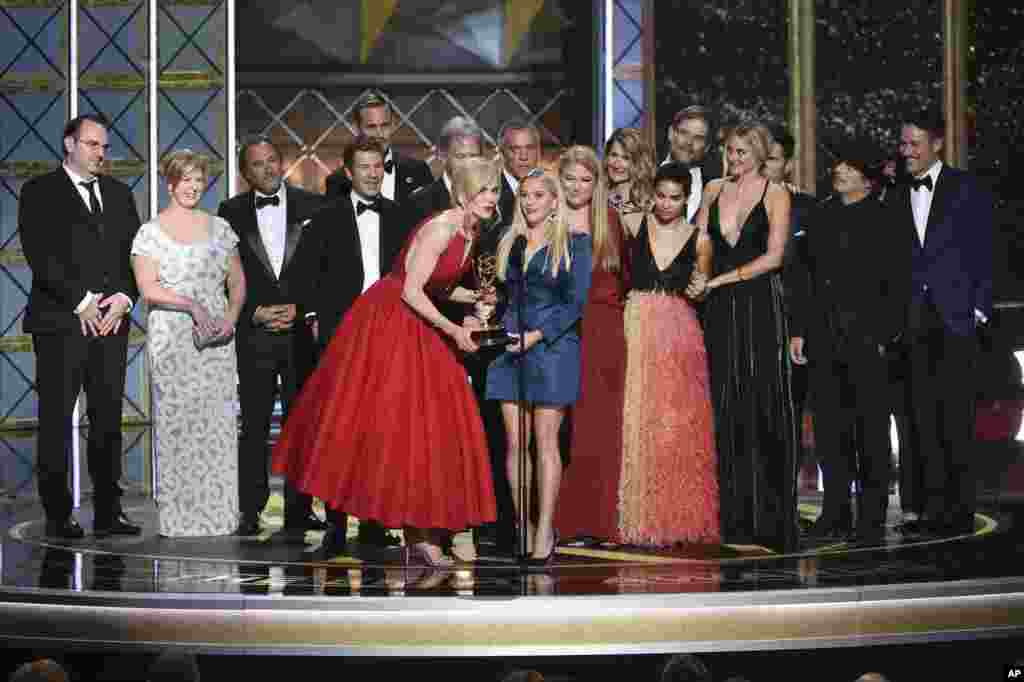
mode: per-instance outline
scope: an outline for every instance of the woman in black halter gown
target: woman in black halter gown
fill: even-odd
[[[791,369],[785,348],[788,338],[780,271],[789,229],[790,197],[784,187],[769,182],[760,174],[772,137],[762,125],[737,126],[727,139],[728,176],[707,185],[697,223],[707,229],[714,248],[712,272],[704,317],[706,343],[709,359],[719,467],[721,531],[723,543],[756,544],[783,551],[795,548],[797,539],[796,509],[797,428],[790,381]]]

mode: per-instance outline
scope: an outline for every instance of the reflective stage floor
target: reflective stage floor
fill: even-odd
[[[58,542],[44,537],[41,509],[34,505],[3,508],[2,581],[0,588],[0,640],[10,647],[59,646],[145,650],[170,645],[205,653],[308,654],[422,657],[544,656],[788,650],[1022,636],[1024,631],[1023,500],[1007,494],[982,507],[973,535],[937,539],[903,536],[890,526],[884,546],[856,547],[841,543],[803,547],[799,552],[781,556],[759,547],[688,546],[665,551],[563,542],[547,571],[523,574],[515,563],[485,556],[476,561],[469,533],[456,538],[456,553],[467,560],[443,571],[405,564],[400,549],[363,547],[351,541],[345,554],[326,558],[318,549],[319,533],[290,539],[274,530],[274,513],[264,514],[268,527],[260,537],[184,540],[156,536],[156,510],[148,499],[125,500],[129,515],[145,524],[143,536]],[[805,517],[814,517],[817,500],[809,495],[800,506]],[[76,514],[88,531],[92,523],[88,508]]]

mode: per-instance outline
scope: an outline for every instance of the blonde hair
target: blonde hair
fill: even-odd
[[[452,201],[454,206],[461,206],[488,187],[496,186],[500,188],[500,181],[501,163],[495,158],[473,157],[460,162],[452,167]]]
[[[571,256],[569,246],[569,230],[566,218],[567,209],[559,178],[541,168],[536,168],[526,175],[519,183],[520,196],[517,195],[513,220],[500,241],[497,252],[498,274],[502,281],[506,280],[510,252],[517,238],[527,234],[527,225],[522,210],[521,194],[527,182],[538,181],[543,183],[546,190],[556,197],[555,210],[545,222],[544,232],[548,245],[548,253],[547,257],[552,277],[556,277],[563,262],[567,271],[571,269]]]
[[[732,139],[742,140],[748,144],[757,160],[757,167],[760,172],[768,156],[770,147],[774,142],[774,138],[768,128],[760,123],[739,124],[730,130],[726,139],[726,144]]]
[[[205,181],[209,176],[210,158],[202,154],[186,148],[167,153],[161,160],[159,169],[161,174],[173,187],[177,185],[183,177],[193,170],[198,170],[202,172]]]
[[[638,128],[617,128],[608,139],[605,146],[605,163],[607,159],[613,144],[619,143],[630,159],[632,181],[629,200],[641,210],[645,209],[653,197],[653,178],[656,171],[653,152]]]
[[[568,148],[559,158],[559,174],[560,178],[572,165],[579,165],[586,169],[593,175],[595,183],[593,196],[590,206],[590,219],[593,254],[593,268],[614,272],[620,271],[621,263],[617,235],[612,235],[608,217],[608,196],[607,181],[603,167],[592,147],[580,145],[575,145]]]

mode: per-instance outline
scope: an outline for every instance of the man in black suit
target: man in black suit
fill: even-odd
[[[120,506],[122,459],[121,409],[126,378],[126,351],[130,324],[127,316],[138,294],[130,264],[130,249],[140,221],[130,187],[101,173],[108,146],[107,122],[90,113],[67,122],[62,139],[65,155],[63,167],[26,182],[20,193],[18,224],[21,243],[33,277],[23,328],[34,337],[39,401],[38,482],[48,535],[70,539],[83,537],[83,530],[72,515],[72,496],[68,486],[68,448],[72,435],[72,415],[80,390],[85,389],[89,422],[88,464],[94,488],[94,535],[137,535],[141,529],[126,518]]]
[[[823,512],[810,531],[811,537],[844,539],[852,529],[851,481],[860,480],[861,495],[857,513],[856,540],[862,543],[879,543],[884,539],[889,477],[889,392],[886,350],[902,330],[909,291],[909,240],[903,235],[891,235],[887,210],[872,193],[873,161],[862,149],[852,148],[840,151],[832,171],[835,195],[818,207],[812,219],[816,227],[804,236],[806,247],[798,262],[806,276],[789,278],[793,285],[790,297],[791,326],[790,355],[795,365],[809,364],[810,391],[813,397],[816,450],[823,458],[824,495]],[[857,448],[850,436],[858,430]]]
[[[431,216],[453,207],[451,195],[452,172],[455,165],[464,160],[481,156],[483,151],[483,134],[479,127],[468,118],[457,116],[448,120],[440,131],[437,154],[443,163],[443,171],[441,177],[414,191],[403,209],[407,221],[414,227]]]
[[[238,322],[236,334],[242,426],[239,451],[239,490],[241,518],[238,535],[259,534],[259,516],[269,498],[268,443],[271,417],[279,382],[284,415],[314,364],[315,346],[306,318],[314,288],[310,265],[318,259],[318,249],[307,236],[309,223],[325,203],[322,196],[287,186],[282,180],[281,154],[267,137],[246,139],[239,149],[239,171],[252,189],[222,202],[217,213],[229,222],[239,237],[239,251],[247,286],[247,298]],[[327,528],[311,511],[311,498],[285,484],[284,528],[288,536],[302,535],[306,530]]]
[[[502,225],[508,225],[512,223],[516,196],[518,195],[519,183],[529,172],[540,166],[541,142],[540,132],[537,126],[519,119],[514,119],[505,123],[500,129],[498,138],[503,161],[502,186],[499,202]]]
[[[992,314],[992,273],[994,226],[994,203],[992,195],[970,173],[942,164],[941,155],[946,134],[943,116],[924,112],[907,117],[902,125],[899,150],[910,178],[909,183],[890,190],[887,195],[896,211],[894,228],[911,237],[912,281],[905,339],[910,361],[909,379],[917,457],[921,458],[923,493],[920,527],[927,532],[946,535],[973,532],[976,488],[971,463],[974,428],[975,372],[978,354],[977,326],[985,324]]]
[[[380,189],[384,176],[384,148],[376,139],[359,136],[344,151],[343,167],[351,188],[317,215],[310,228],[319,246],[320,259],[313,269],[316,274],[314,304],[312,310],[316,315],[313,329],[321,347],[326,347],[353,302],[374,283],[391,270],[408,237],[411,225],[404,220],[396,204],[380,195]],[[345,546],[347,519],[343,509],[327,513],[332,527],[324,540],[323,549],[325,554],[337,553]],[[381,525],[361,519],[358,542],[379,545],[394,544]]]
[[[474,354],[464,356],[463,360],[479,404],[488,443],[497,508],[497,519],[492,528],[475,534],[478,546],[482,535],[490,535],[497,551],[507,553],[514,549],[514,509],[504,467],[506,440],[499,402],[484,400],[487,367],[501,349],[485,349]],[[457,116],[451,119],[442,127],[439,137],[438,152],[445,164],[442,176],[412,196],[406,213],[409,225],[416,225],[428,217],[451,207],[451,179],[453,170],[461,161],[483,155],[483,133],[477,125],[467,118]],[[483,227],[474,251],[474,257],[487,254],[494,255],[504,229],[511,221],[515,197],[507,179],[503,178],[499,206],[500,219]],[[443,314],[453,319],[460,319],[466,314],[463,307],[452,304],[441,307]],[[473,290],[477,287],[472,273],[468,273],[463,285]],[[527,124],[519,122],[517,129],[528,128]]]
[[[682,163],[691,169],[691,190],[687,202],[687,220],[692,222],[699,209],[704,186],[711,180],[721,175],[720,160],[709,159],[707,153],[712,139],[711,118],[709,110],[703,106],[693,105],[680,110],[674,116],[668,130],[669,154],[663,163],[674,161]]]
[[[397,154],[391,147],[391,138],[396,128],[393,112],[387,101],[378,93],[370,92],[362,96],[355,105],[353,115],[358,135],[377,140],[385,150],[384,167],[385,173],[381,186],[380,195],[403,206],[413,192],[433,182],[433,175],[426,162]],[[326,179],[326,196],[333,198],[346,194],[351,188],[351,181],[343,166]]]

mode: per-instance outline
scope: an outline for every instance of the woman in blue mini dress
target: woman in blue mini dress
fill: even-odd
[[[559,429],[567,407],[578,399],[580,387],[580,342],[577,328],[591,283],[591,236],[571,233],[566,220],[566,207],[557,175],[536,168],[520,182],[514,218],[497,251],[498,275],[505,283],[509,300],[503,323],[514,340],[488,369],[487,398],[501,401],[508,442],[507,473],[518,511],[519,468],[520,408],[533,411],[523,437],[528,447],[532,436],[536,439],[538,514],[536,524],[527,527],[529,561],[544,564],[552,557],[557,541],[552,524],[562,472],[562,462],[559,450]],[[532,480],[532,463],[528,458],[525,473],[527,483]],[[525,379],[522,394],[519,387],[521,373]]]

